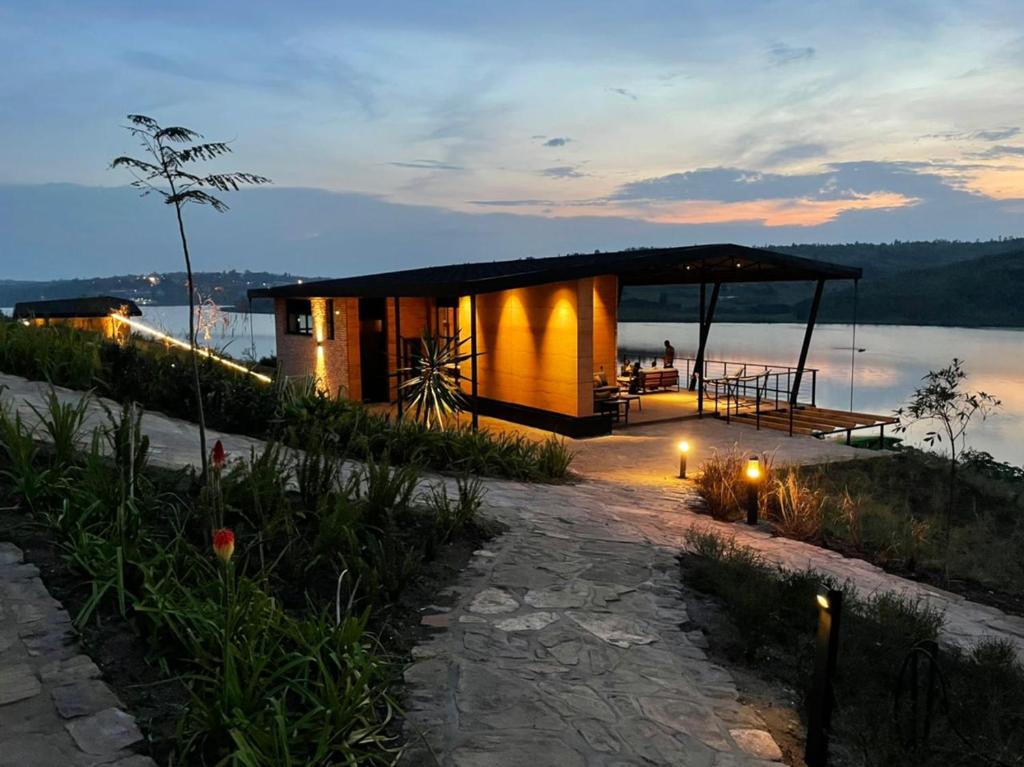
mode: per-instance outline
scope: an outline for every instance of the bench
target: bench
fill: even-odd
[[[642,390],[646,392],[673,388],[678,391],[680,387],[679,371],[675,368],[646,368],[641,370]],[[624,376],[617,379],[621,384],[628,386],[630,381],[629,376]]]

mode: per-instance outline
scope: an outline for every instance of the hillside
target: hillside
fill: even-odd
[[[141,304],[156,305],[182,305],[188,302],[186,274],[182,271],[147,274],[47,281],[24,281],[0,280],[0,306],[11,307],[19,301],[68,298],[90,295],[109,295],[131,299]],[[222,272],[195,272],[194,277],[198,293],[205,299],[211,299],[220,305],[246,305],[246,291],[251,288],[291,283],[302,278],[286,273],[232,271]],[[261,306],[256,310],[267,309]]]
[[[967,243],[947,241],[874,244],[769,246],[776,251],[863,268],[864,276],[858,287],[858,317],[860,322],[980,326],[1024,326],[1019,297],[1024,294],[1024,238]],[[723,287],[716,316],[719,321],[793,322],[805,320],[813,290],[811,283],[766,283]],[[674,287],[625,288],[620,316],[625,321],[695,321],[698,315],[698,290],[694,287]],[[849,322],[853,312],[853,290],[850,284],[834,283],[827,286],[820,317],[822,321]]]
[[[887,279],[862,284],[858,297],[858,316],[862,322],[893,324],[1024,327],[1024,248],[1010,253],[982,257],[932,268],[908,270],[896,273]],[[829,297],[828,303],[823,305],[821,316],[824,321],[845,321],[851,314],[854,295],[850,287]]]

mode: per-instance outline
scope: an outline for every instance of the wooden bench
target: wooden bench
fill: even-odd
[[[642,387],[644,391],[653,391],[673,388],[678,391],[680,387],[679,371],[675,368],[646,368],[641,370]]]

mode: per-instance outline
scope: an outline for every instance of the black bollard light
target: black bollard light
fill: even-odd
[[[757,455],[749,457],[745,471],[745,478],[748,486],[747,495],[747,524],[753,526],[758,524],[759,494],[760,486],[763,478],[763,474],[759,458]]]
[[[808,701],[807,719],[808,723],[805,756],[806,767],[826,767],[828,760],[828,742],[831,716],[834,698],[833,679],[837,663],[838,644],[842,606],[842,592],[838,590],[821,588],[816,596],[819,612],[816,640],[814,674]]]
[[[679,479],[686,479],[687,465],[687,458],[689,450],[689,443],[685,440],[683,440],[678,443],[679,455]]]

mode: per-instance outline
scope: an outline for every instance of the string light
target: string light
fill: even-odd
[[[118,313],[111,313],[111,318],[132,328],[133,329],[180,348],[191,351],[191,346],[181,340]],[[268,376],[254,371],[238,363],[215,354],[207,348],[196,346],[196,352],[236,371],[246,373],[265,383],[271,383],[272,379]]]

